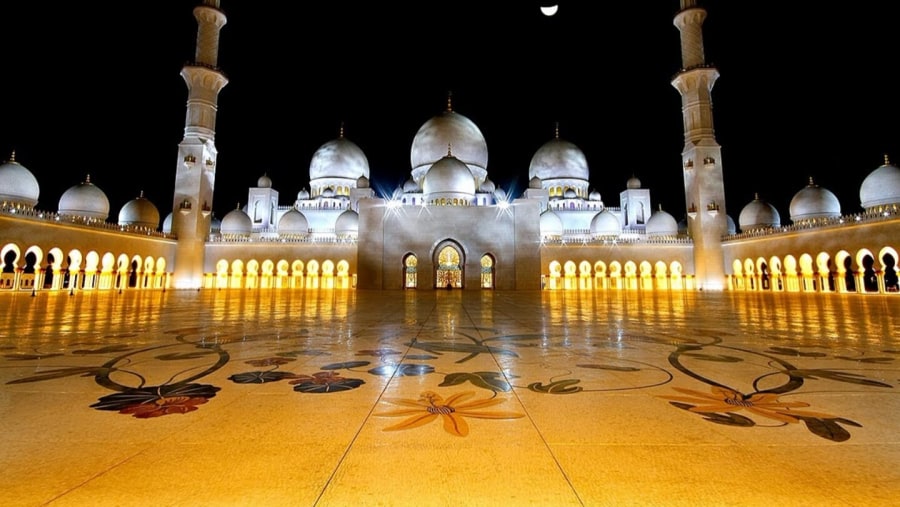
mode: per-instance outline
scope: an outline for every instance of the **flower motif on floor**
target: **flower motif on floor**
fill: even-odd
[[[692,404],[688,411],[699,413],[730,413],[745,410],[754,414],[786,423],[797,423],[804,417],[819,419],[835,419],[833,415],[815,412],[792,410],[795,408],[808,407],[809,403],[801,402],[783,402],[778,400],[779,395],[772,393],[755,393],[748,395],[726,388],[715,386],[711,388],[712,395],[690,389],[672,387],[677,391],[690,396],[661,396],[665,399]]]
[[[444,430],[456,436],[466,436],[469,432],[469,426],[464,418],[495,419],[514,419],[524,417],[524,414],[513,412],[489,411],[481,411],[481,409],[501,404],[506,400],[494,397],[470,401],[465,401],[475,395],[474,391],[468,391],[455,394],[444,400],[442,396],[432,391],[424,391],[418,400],[394,398],[385,398],[385,402],[406,407],[388,412],[376,413],[377,416],[392,417],[411,416],[399,423],[388,427],[383,430],[388,431],[410,429],[425,425],[440,417],[443,421]]]
[[[221,389],[215,386],[196,384],[182,384],[171,386],[160,386],[131,389],[103,397],[90,407],[100,410],[117,411],[121,414],[132,415],[136,418],[143,419],[151,418],[174,414],[185,414],[197,410],[199,405],[207,403]]]
[[[288,382],[294,386],[294,391],[305,393],[326,393],[351,390],[359,387],[366,382],[361,379],[343,377],[333,371],[323,371],[308,375],[295,375],[296,380]]]

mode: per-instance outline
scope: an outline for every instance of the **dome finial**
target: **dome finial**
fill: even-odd
[[[90,175],[88,174],[87,173],[86,178],[84,183],[86,184],[90,184]]]
[[[344,122],[342,121],[340,122],[339,133],[339,139],[343,139],[344,137]]]
[[[238,200],[236,207],[237,210],[241,209],[240,208],[240,203]]]
[[[815,186],[814,180],[812,176],[809,176],[809,186]]]
[[[758,192],[755,192],[754,195],[754,200],[760,200],[760,198]]]
[[[139,198],[144,198],[144,192],[142,189],[139,193]]]
[[[11,153],[10,160],[8,161],[12,162],[15,162],[15,149],[13,149]],[[887,155],[885,155],[885,159],[887,159]]]
[[[447,99],[447,106],[446,110],[447,112],[451,112],[453,111],[452,106],[452,91],[448,90]]]
[[[452,143],[449,143],[448,141],[448,150],[447,155],[448,157],[452,157]]]
[[[555,124],[555,128],[554,135],[557,140],[560,138],[559,131],[559,121],[556,121]]]
[[[886,153],[884,155],[884,165],[890,165],[889,155]],[[13,154],[14,156],[14,151]]]

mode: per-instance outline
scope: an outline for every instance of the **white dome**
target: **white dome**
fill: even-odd
[[[645,230],[647,235],[651,237],[666,236],[674,236],[678,234],[678,224],[676,220],[672,215],[661,209],[652,213],[646,224]]]
[[[559,179],[572,179],[589,180],[589,170],[584,153],[574,144],[557,137],[547,142],[536,151],[532,158],[529,168],[529,178],[537,177],[542,180]]]
[[[726,229],[726,233],[729,235],[733,235],[737,233],[737,228],[735,222],[731,216],[726,215],[727,224]],[[681,232],[681,225],[679,222],[679,232]],[[686,232],[686,222],[685,224],[685,234]]]
[[[322,191],[321,196],[324,198],[334,198],[336,194],[335,193],[334,189],[330,187],[328,187]]]
[[[305,188],[298,192],[297,196],[297,200],[308,200],[310,197],[310,193]]]
[[[449,109],[424,123],[415,135],[411,148],[411,165],[414,179],[420,180],[430,166],[443,158],[446,154],[449,146],[457,159],[465,164],[476,179],[483,181],[487,173],[488,152],[486,142],[482,133],[475,123],[466,117]]]
[[[149,200],[143,196],[143,191],[138,197],[127,202],[120,210],[118,216],[118,224],[121,226],[136,226],[155,230],[159,227],[160,215],[156,206]]]
[[[228,236],[250,236],[252,229],[252,220],[242,209],[236,209],[231,211],[222,218],[220,229],[221,234]]]
[[[626,184],[626,188],[629,189],[640,189],[642,184],[640,179],[639,179],[635,176],[633,176],[627,180]]]
[[[339,215],[335,223],[335,234],[339,237],[356,237],[358,233],[359,223],[359,216],[354,210],[348,210]]]
[[[0,202],[7,202],[17,204],[23,204],[29,207],[33,207],[37,204],[39,195],[39,184],[33,174],[25,167],[15,161],[15,153],[12,153],[10,160],[0,165]]]
[[[173,219],[174,215],[171,211],[164,219],[162,224],[161,231],[165,234],[172,234]]]
[[[497,202],[505,202],[508,200],[508,196],[506,192],[506,191],[501,188],[497,188],[493,193],[495,198]]]
[[[745,232],[756,229],[775,227],[781,227],[780,215],[775,207],[767,202],[762,200],[756,195],[754,199],[743,208],[739,216],[739,224],[741,231]]]
[[[91,183],[88,175],[85,181],[66,190],[59,200],[58,213],[62,215],[85,217],[105,221],[108,217],[110,205],[106,194],[100,189]]]
[[[496,188],[495,184],[490,179],[486,179],[478,188],[478,192],[485,193],[493,193]]]
[[[557,214],[550,210],[548,210],[540,214],[540,234],[544,237],[561,237],[564,230],[562,220]]]
[[[362,150],[354,143],[343,137],[339,137],[322,145],[314,154],[311,160],[309,174],[310,180],[325,178],[345,178],[355,181],[361,176],[369,177],[370,173],[368,161]]]
[[[421,189],[417,183],[410,177],[403,185],[402,189],[404,193],[417,193],[421,192]]]
[[[292,208],[281,216],[276,227],[280,236],[294,236],[307,235],[309,231],[309,226],[307,218],[299,210]]]
[[[221,220],[212,213],[210,220],[210,233],[221,233]],[[172,214],[171,212],[167,218],[170,225],[170,231],[171,229],[171,220]]]
[[[599,191],[594,190],[590,192],[589,196],[589,200],[592,201],[600,201],[602,200],[601,195]]]
[[[360,176],[357,180],[356,187],[362,189],[369,188],[370,186],[370,182],[368,177],[364,176]]]
[[[622,227],[617,216],[608,210],[604,209],[593,217],[590,227],[591,236],[595,237],[610,236],[618,236],[622,231]]]
[[[448,155],[433,164],[426,174],[422,186],[426,201],[431,201],[436,198],[456,198],[471,199],[475,193],[475,181],[466,164],[452,155]]]
[[[895,204],[900,203],[900,168],[892,164],[885,155],[885,163],[873,171],[864,179],[859,192],[861,205],[864,209],[868,209],[879,206]]]
[[[564,194],[564,198],[569,199],[573,199],[577,198],[577,194],[574,189],[569,188],[565,190]]]
[[[529,188],[534,189],[541,189],[542,187],[542,179],[537,176],[535,176],[529,179]]]
[[[836,196],[830,191],[815,184],[811,177],[808,185],[796,193],[792,199],[789,206],[790,218],[794,222],[819,218],[837,218],[841,216],[841,208],[840,203]]]
[[[270,177],[267,176],[267,174],[265,174],[258,178],[257,185],[258,188],[271,188],[273,183]]]

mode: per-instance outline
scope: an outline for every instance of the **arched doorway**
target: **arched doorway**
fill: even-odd
[[[408,254],[403,261],[404,282],[403,289],[415,289],[417,286],[417,272],[418,258],[413,254]]]
[[[436,267],[435,280],[435,288],[463,288],[464,273],[463,269],[464,263],[464,258],[458,245],[452,242],[444,242],[435,250],[436,254],[436,258],[434,263]]]
[[[489,254],[482,255],[481,264],[481,288],[486,289],[493,289],[495,285],[495,281],[494,258]]]

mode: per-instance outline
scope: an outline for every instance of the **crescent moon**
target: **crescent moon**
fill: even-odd
[[[559,6],[557,4],[550,6],[541,6],[540,9],[542,13],[546,16],[551,16],[555,15],[558,11]]]

